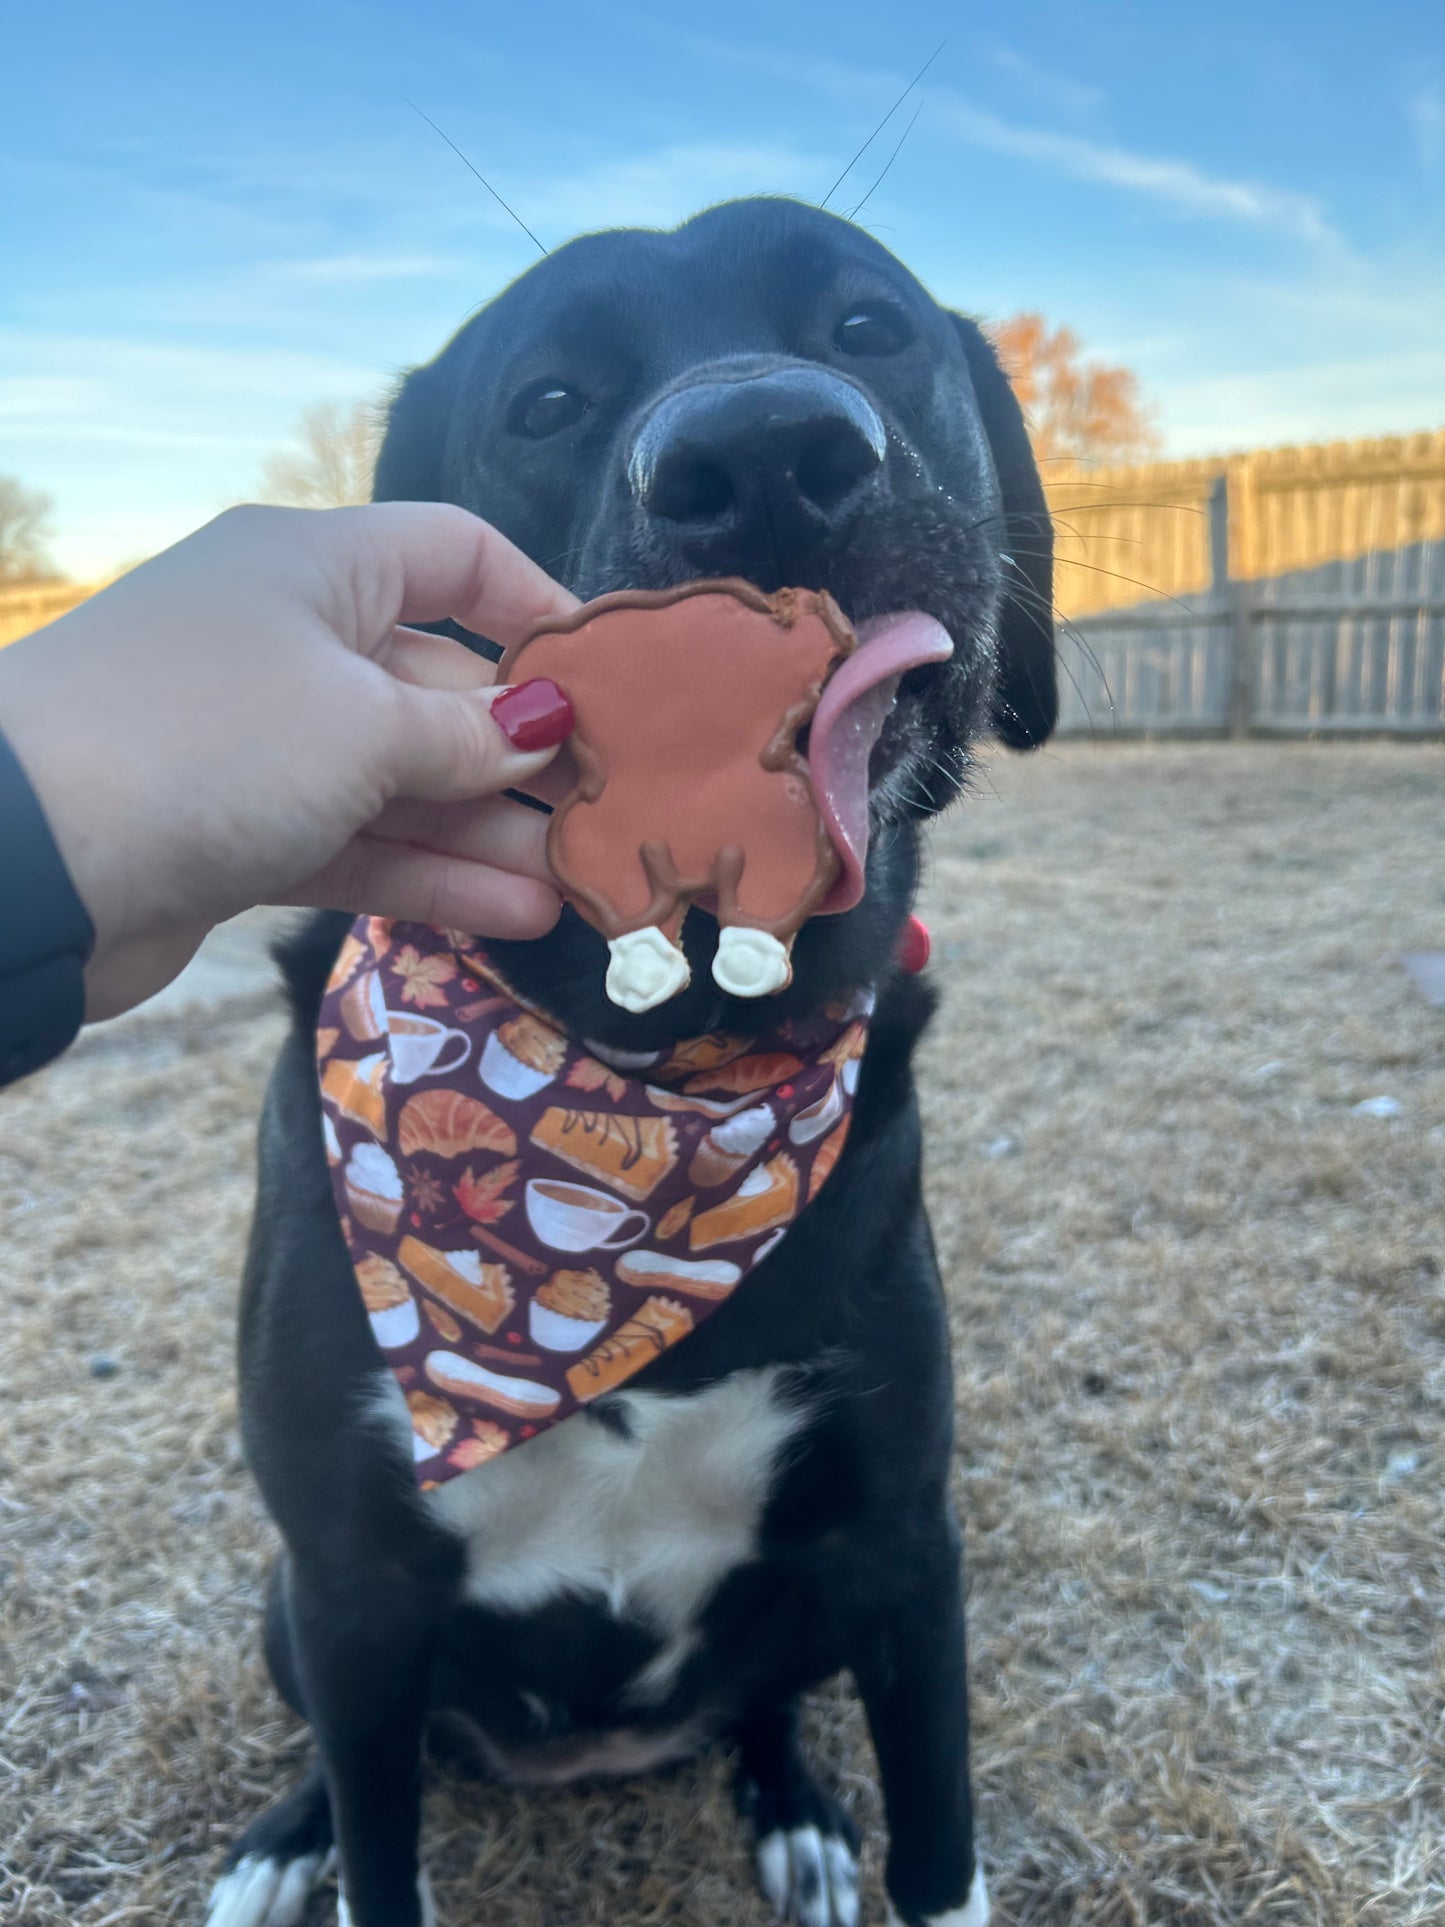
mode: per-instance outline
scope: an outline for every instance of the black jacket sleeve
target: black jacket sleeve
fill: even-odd
[[[17,757],[0,733],[0,1086],[15,1081],[59,1055],[74,1040],[84,1018],[84,969],[94,942],[93,926],[67,870],[40,803]]]

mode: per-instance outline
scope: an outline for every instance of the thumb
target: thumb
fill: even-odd
[[[394,682],[387,734],[382,749],[389,793],[434,802],[467,801],[517,786],[545,768],[573,728],[573,713],[566,695],[554,682],[541,678],[507,687],[463,690],[430,689]]]

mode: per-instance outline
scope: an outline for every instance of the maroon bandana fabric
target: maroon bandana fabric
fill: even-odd
[[[705,1036],[650,1055],[610,1052],[574,1039],[520,1000],[471,941],[431,926],[361,918],[344,943],[322,1006],[317,1041],[326,1149],[343,1228],[371,1326],[411,1410],[416,1476],[426,1490],[524,1441],[622,1383],[704,1321],[773,1247],[834,1169],[847,1135],[872,998],[866,992],[810,1025],[785,1024],[763,1037]]]

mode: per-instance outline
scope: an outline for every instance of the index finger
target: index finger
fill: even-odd
[[[353,553],[373,566],[370,587],[377,600],[373,612],[389,623],[435,622],[448,619],[508,647],[538,622],[568,615],[579,606],[578,599],[556,582],[495,528],[456,504],[387,502],[325,512],[334,533],[347,539]]]

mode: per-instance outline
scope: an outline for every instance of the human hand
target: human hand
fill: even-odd
[[[536,778],[572,726],[565,697],[546,682],[494,690],[495,666],[457,644],[402,625],[449,618],[508,645],[539,619],[568,614],[578,603],[486,523],[451,505],[392,503],[320,512],[250,507],[230,511],[43,630],[0,653],[0,724],[27,773],[97,934],[86,978],[88,1020],[113,1015],[158,990],[183,967],[213,924],[256,903],[306,904],[414,919],[514,939],[545,934],[560,911],[545,859],[546,819],[498,793]]]

